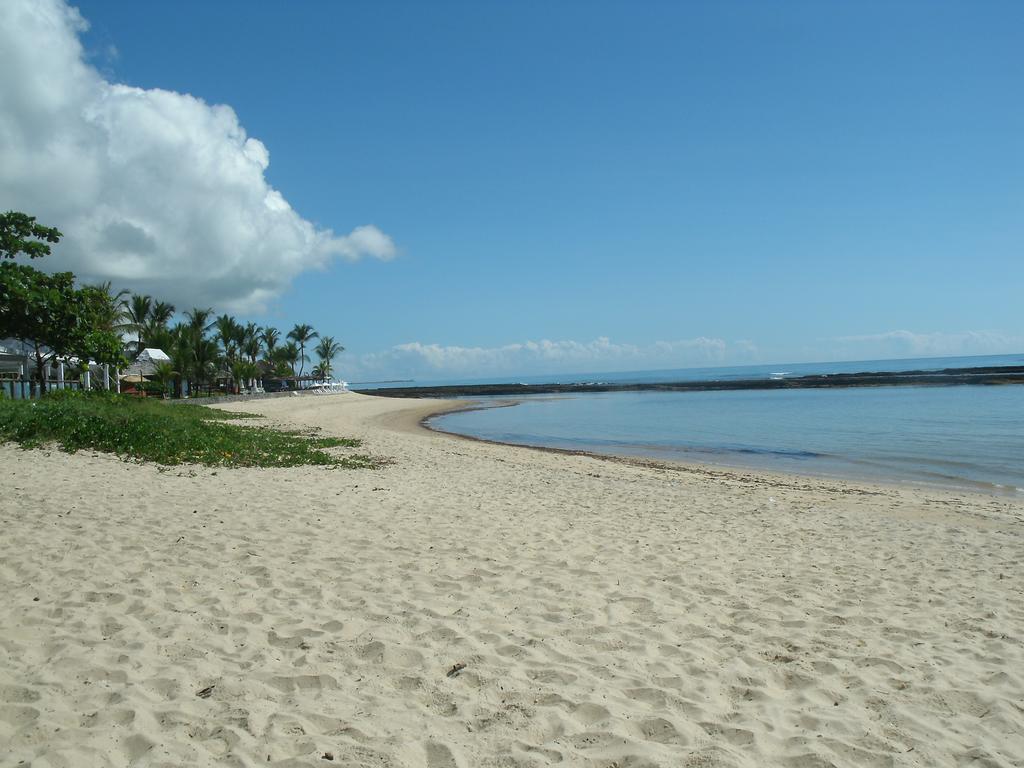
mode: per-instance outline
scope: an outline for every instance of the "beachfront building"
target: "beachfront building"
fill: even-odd
[[[19,351],[12,346],[0,344],[0,378],[16,380],[25,378],[29,368],[29,356],[22,351]]]
[[[116,370],[113,377],[108,366],[89,361],[84,364],[78,357],[48,357],[44,363],[43,375],[50,390],[69,389],[88,389],[95,388],[110,389],[116,386]],[[0,392],[14,399],[30,398],[39,396],[37,365],[35,356],[29,353],[16,341],[6,341],[0,345]]]
[[[162,363],[172,363],[171,359],[163,350],[156,348],[144,348],[134,362],[125,369],[120,378],[122,382],[139,383],[148,380],[155,374],[158,365]]]

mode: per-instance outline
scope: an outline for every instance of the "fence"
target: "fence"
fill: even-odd
[[[35,399],[41,396],[39,381],[34,380],[22,379],[0,379],[0,392],[4,396],[13,399]],[[48,391],[54,391],[58,389],[78,390],[82,389],[82,382],[66,380],[62,382],[55,379],[47,381]]]

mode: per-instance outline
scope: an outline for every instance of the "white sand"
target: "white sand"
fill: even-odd
[[[264,412],[278,422],[322,425],[330,433],[363,437],[368,450],[396,462],[380,471],[157,469],[101,455],[30,452],[0,445],[4,482],[0,497],[0,766],[329,765],[418,766],[1024,766],[1024,504],[1009,499],[727,471],[672,470],[460,440],[409,426],[436,404],[341,395],[270,400],[234,407]]]

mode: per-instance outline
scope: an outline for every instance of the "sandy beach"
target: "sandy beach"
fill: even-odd
[[[407,768],[550,766],[1024,766],[1024,502],[1008,498],[696,467],[672,468],[483,443],[427,431],[417,422],[443,403],[346,395],[284,398],[224,406],[264,414],[273,424],[322,427],[326,434],[362,438],[364,451],[391,461],[378,470],[165,468],[127,463],[109,455],[0,448],[5,480],[0,499],[0,766],[365,766]]]

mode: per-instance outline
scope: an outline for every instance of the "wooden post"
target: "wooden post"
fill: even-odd
[[[65,371],[64,360],[58,361],[57,388],[61,390],[65,388]]]

